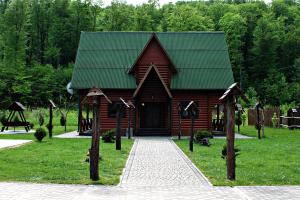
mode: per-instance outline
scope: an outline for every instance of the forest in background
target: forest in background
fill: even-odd
[[[112,1],[111,6],[103,7],[101,1],[81,0],[0,0],[0,108],[4,108],[14,100],[18,100],[28,106],[45,106],[48,99],[54,99],[59,105],[67,99],[66,86],[71,79],[79,39],[81,31],[177,31],[224,31],[228,45],[235,81],[241,82],[241,86],[251,98],[257,97],[266,104],[272,105],[293,104],[300,103],[300,1],[288,0],[275,0],[270,4],[266,4],[262,1],[231,0],[225,1],[199,1],[171,3],[160,6],[156,0],[151,0],[147,3],[139,6],[128,5],[125,1]]]

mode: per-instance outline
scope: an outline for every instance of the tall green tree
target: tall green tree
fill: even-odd
[[[251,80],[256,80],[253,83],[259,95],[260,96],[264,95],[264,91],[262,87],[263,85],[262,83],[265,77],[270,73],[277,70],[279,58],[278,60],[277,54],[284,34],[283,18],[279,18],[275,19],[273,15],[268,13],[258,20],[257,25],[255,29],[253,34],[254,40],[254,45],[251,50],[252,56],[252,65],[250,69],[251,70],[249,75]]]
[[[183,4],[185,5],[176,6],[172,13],[171,14],[168,19],[168,31],[212,31],[214,27],[213,21],[208,17],[206,16],[201,15],[201,13],[195,8],[187,4],[188,5]]]
[[[227,13],[221,18],[219,23],[220,25],[220,29],[224,31],[225,33],[227,42],[229,46],[229,50],[230,58],[233,70],[233,73],[236,81],[241,82],[242,82],[242,77],[241,79],[242,73],[243,55],[242,51],[243,39],[246,32],[247,28],[246,20],[238,14],[231,13]]]
[[[134,7],[123,2],[118,0],[114,0],[111,2],[111,6],[107,7],[104,11],[103,16],[100,20],[100,29],[106,31],[129,31],[134,29]]]
[[[8,5],[7,9],[5,10],[4,17],[3,34],[2,39],[4,43],[4,61],[5,65],[9,65],[11,67],[17,67],[24,66],[25,62],[25,54],[26,34],[25,29],[27,21],[27,2],[23,0],[12,0]]]

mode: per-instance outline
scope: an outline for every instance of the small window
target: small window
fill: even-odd
[[[182,119],[188,119],[192,118],[188,115],[188,111],[183,110],[187,107],[190,102],[191,101],[181,101],[179,107],[180,105],[180,114]],[[199,107],[198,102],[194,102],[197,106],[198,110],[197,108],[196,117],[194,118],[198,119],[199,117]]]
[[[117,104],[121,104],[122,106],[122,102],[120,101],[114,101],[110,104],[108,104],[108,117],[111,118],[116,118],[117,110]],[[127,110],[123,109],[121,111],[121,117],[124,118],[126,117],[126,111]]]

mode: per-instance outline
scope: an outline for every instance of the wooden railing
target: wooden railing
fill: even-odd
[[[300,128],[300,117],[296,117],[292,116],[293,117],[284,116],[280,116],[280,120],[279,123],[281,127],[286,127],[290,129],[299,128]]]
[[[80,128],[80,132],[83,133],[86,131],[91,130],[92,128],[93,119],[82,119],[81,122]]]
[[[224,131],[224,120],[222,119],[216,120],[218,119],[213,119],[212,122],[212,131]]]

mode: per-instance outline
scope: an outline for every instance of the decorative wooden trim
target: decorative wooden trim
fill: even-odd
[[[162,78],[156,66],[154,65],[150,65],[143,78],[139,84],[133,95],[133,97],[134,99],[140,90],[146,79],[150,73],[152,69],[154,69],[166,91],[170,99],[171,98],[172,98],[171,92],[170,91],[165,83]]]
[[[165,55],[170,62],[171,64],[171,68],[174,73],[177,73],[177,70],[175,65],[170,58],[170,57],[163,46],[162,45],[157,37],[155,33],[152,33],[152,35],[137,58],[134,63],[131,67],[128,72],[129,74],[133,72],[139,59],[141,58],[146,50],[153,39],[155,39]]]

